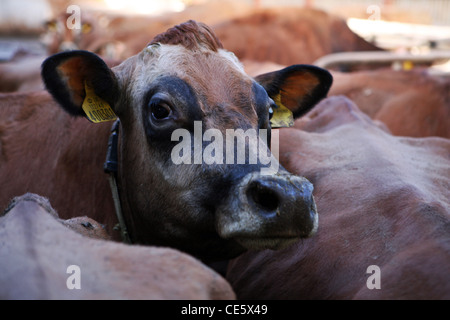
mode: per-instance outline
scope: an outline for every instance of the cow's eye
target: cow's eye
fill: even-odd
[[[152,117],[156,120],[163,120],[169,118],[172,114],[172,110],[168,104],[164,102],[158,101],[160,102],[154,101],[156,102],[151,102],[150,106],[151,112]]]

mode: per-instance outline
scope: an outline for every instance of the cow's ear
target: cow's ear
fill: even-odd
[[[70,114],[76,116],[87,116],[91,121],[96,122],[113,120],[114,116],[114,106],[118,98],[118,84],[115,76],[113,72],[99,56],[87,51],[71,51],[57,54],[49,57],[43,62],[41,74],[45,85],[47,89],[57,102]],[[100,110],[93,111],[96,108]]]
[[[310,110],[322,99],[326,96],[331,86],[333,78],[329,72],[321,68],[309,65],[294,65],[278,71],[272,72],[257,76],[255,80],[265,88],[268,94],[278,106],[279,110],[274,110],[274,118],[278,113],[282,113],[286,108],[292,112],[293,118],[297,118],[305,114]]]

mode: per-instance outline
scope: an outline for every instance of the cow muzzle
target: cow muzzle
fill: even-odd
[[[216,212],[216,226],[219,234],[222,238],[235,240],[247,249],[253,250],[272,249],[276,250],[286,247],[302,238],[310,237],[316,232],[318,225],[318,216],[315,202],[312,194],[313,186],[307,179],[286,173],[274,175],[262,175],[258,173],[250,173],[243,178],[240,183],[231,190],[228,200],[220,206]]]

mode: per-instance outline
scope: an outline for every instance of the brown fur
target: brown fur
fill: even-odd
[[[306,176],[314,183],[320,223],[316,237],[302,241],[284,250],[246,253],[232,262],[227,276],[239,299],[450,299],[450,279],[448,275],[450,264],[449,191],[450,141],[442,138],[413,138],[395,137],[380,129],[348,99],[342,96],[326,99],[307,115],[305,120],[296,122],[296,127],[280,131],[280,161],[291,171]],[[370,265],[378,265],[381,271],[381,289],[367,289],[366,282],[371,275],[365,272]]]
[[[158,35],[151,41],[150,45],[156,43],[176,45],[180,44],[189,50],[195,50],[199,48],[199,46],[204,46],[211,51],[216,52],[223,47],[220,41],[207,25],[191,20],[189,21],[171,28],[165,32]]]
[[[351,99],[369,116],[384,123],[394,135],[416,137],[436,136],[450,138],[450,79],[436,76],[429,75],[425,70],[415,69],[411,71],[403,71],[383,70],[358,72],[347,74],[334,73],[335,79],[329,95],[345,95]]]
[[[2,257],[0,279],[0,299],[162,299],[234,299],[235,295],[227,282],[217,274],[193,258],[176,250],[165,248],[130,246],[117,243],[84,237],[66,228],[63,224],[73,226],[75,219],[62,221],[55,219],[56,213],[46,200],[34,195],[27,195],[16,200],[6,215],[0,217],[0,256]],[[73,264],[80,268],[80,289],[68,289],[66,282],[74,274],[66,269]],[[75,222],[84,224],[81,228],[91,230],[97,226],[95,221],[80,217]]]
[[[85,88],[83,79],[86,77],[86,67],[81,63],[81,59],[72,59],[65,62],[58,66],[58,71],[61,75],[67,79],[67,85],[70,89],[71,96],[71,100],[76,104],[82,104],[84,100],[85,96]]]
[[[221,0],[188,6],[183,12],[167,13],[161,16],[147,15],[131,15],[116,13],[110,14],[93,11],[88,8],[82,7],[81,24],[87,23],[92,27],[90,32],[82,33],[77,37],[72,34],[75,30],[68,30],[65,26],[67,19],[66,6],[61,8],[61,13],[55,19],[60,25],[59,30],[48,30],[46,38],[50,53],[54,54],[60,51],[59,47],[63,41],[73,41],[78,48],[96,53],[103,57],[118,60],[124,60],[138,53],[156,36],[174,25],[179,24],[189,19],[194,19],[210,25],[228,20],[235,17],[244,16],[253,11],[253,6],[243,2]]]
[[[0,92],[15,92],[38,91],[44,89],[40,74],[40,66],[46,57],[44,56],[36,56],[27,53],[23,54],[17,55],[11,60],[6,62],[0,62]]]
[[[74,118],[65,113],[52,99],[47,92],[37,92],[22,94],[0,94],[0,173],[3,181],[9,181],[0,185],[0,205],[4,208],[13,197],[29,192],[36,193],[48,198],[61,217],[67,219],[76,216],[87,215],[105,224],[109,234],[114,235],[113,227],[117,223],[113,213],[114,209],[106,174],[103,171],[109,132],[112,124],[106,123],[95,126],[82,118]],[[76,208],[77,215],[70,209]],[[40,176],[32,178],[37,172]]]
[[[335,52],[381,50],[362,39],[350,30],[343,19],[320,10],[304,8],[278,8],[262,10],[246,17],[238,18],[214,26],[214,31],[221,40],[225,48],[235,53],[239,59],[245,59],[257,61],[269,61],[284,65],[301,64],[310,64],[322,56]]]
[[[105,48],[108,44],[114,47],[114,56],[108,57],[114,59],[125,59],[140,52],[145,45],[154,37],[176,24],[180,24],[188,19],[194,19],[212,26],[225,48],[236,53],[240,59],[250,59],[260,61],[270,61],[286,65],[301,63],[311,63],[325,54],[343,51],[380,50],[356,35],[347,27],[345,21],[340,17],[315,9],[293,7],[283,8],[274,8],[256,11],[252,7],[245,4],[227,1],[220,1],[189,7],[183,12],[165,15],[161,17],[133,16],[119,16],[97,15],[87,10],[83,10],[82,20],[92,25],[92,31],[86,34],[82,34],[75,42],[79,49],[89,50],[106,57]],[[59,30],[58,34],[50,33],[51,53],[56,53],[62,41],[69,41],[74,37]],[[61,14],[58,19],[64,28],[67,14]],[[107,27],[103,27],[98,24],[100,20],[108,21]]]
[[[15,197],[10,203],[5,211],[0,216],[8,214],[12,210],[21,203],[27,202],[31,202],[36,204],[43,208],[47,212],[56,219],[63,225],[72,230],[86,237],[97,239],[110,240],[110,237],[105,230],[103,225],[92,219],[85,216],[76,217],[69,219],[60,219],[58,214],[53,208],[47,198],[42,197],[38,195],[30,193],[28,193],[21,196]],[[27,207],[30,203],[26,203]]]

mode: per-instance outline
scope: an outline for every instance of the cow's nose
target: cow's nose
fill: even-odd
[[[307,179],[289,174],[263,175],[253,173],[244,178],[237,188],[232,200],[227,203],[228,208],[218,211],[217,224],[219,234],[225,238],[233,238],[249,249],[276,249],[287,245],[301,238],[309,237],[317,231],[318,217],[315,202],[312,194],[313,186]]]
[[[259,176],[249,182],[246,192],[247,200],[256,213],[268,219],[276,219],[277,215],[281,219],[285,219],[303,226],[305,230],[312,229],[316,212],[314,202],[312,195],[313,187],[310,182],[295,176]],[[285,217],[281,217],[281,213],[284,213]]]
[[[282,195],[278,191],[277,185],[272,182],[274,181],[267,181],[267,179],[263,180],[259,179],[251,182],[248,187],[246,191],[248,200],[256,206],[261,209],[261,214],[269,217],[273,217],[276,213],[280,204]]]

